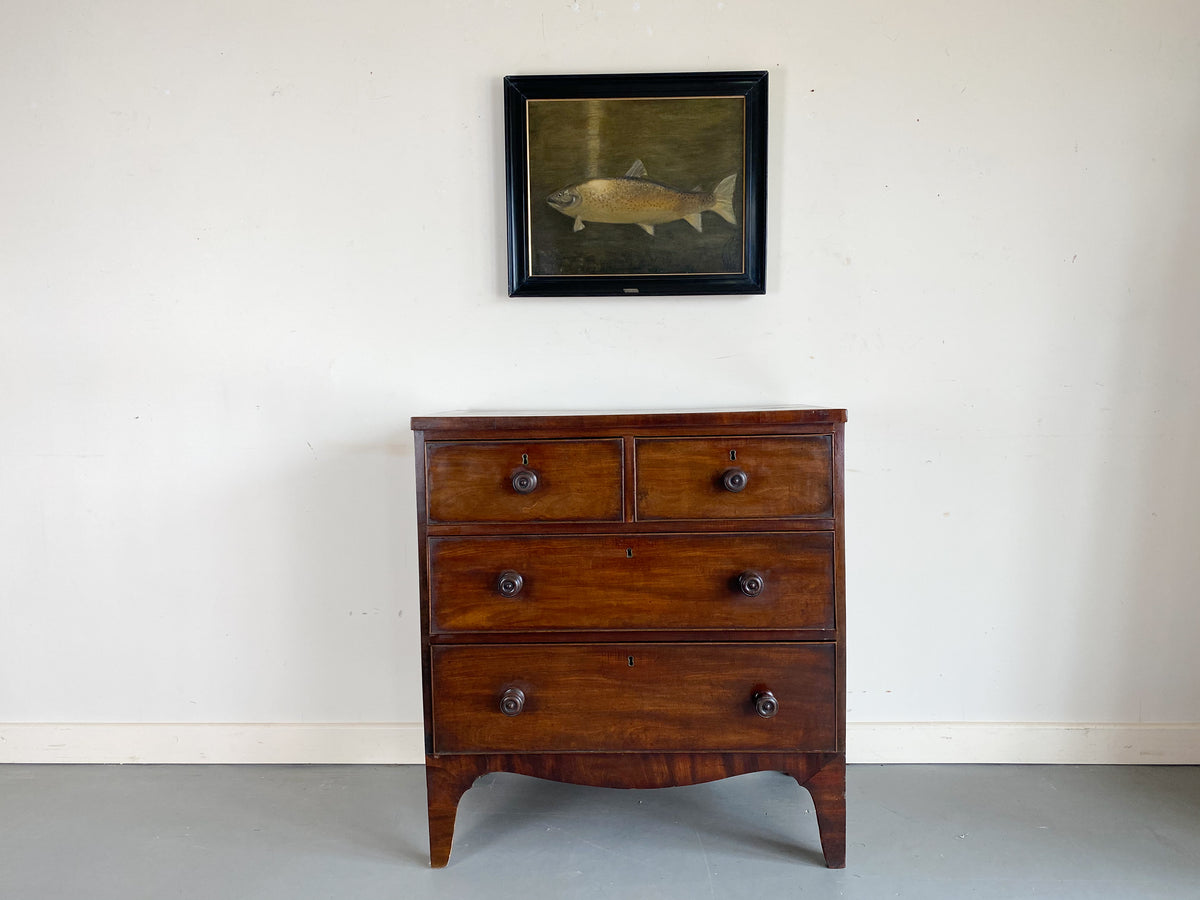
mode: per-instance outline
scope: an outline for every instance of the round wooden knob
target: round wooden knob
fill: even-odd
[[[775,716],[778,711],[778,702],[772,691],[759,691],[754,696],[754,706],[757,714],[763,718],[770,718]]]
[[[748,475],[744,470],[735,467],[725,470],[722,476],[722,484],[727,491],[734,492],[741,492],[747,486],[748,480]]]
[[[758,573],[753,571],[747,571],[742,573],[738,577],[738,586],[741,593],[748,597],[757,597],[762,593],[765,587],[765,578]]]
[[[502,596],[510,598],[517,596],[521,591],[523,587],[523,578],[521,574],[513,570],[506,570],[499,575],[496,586],[498,591]]]
[[[520,494],[529,494],[538,488],[538,476],[536,472],[530,469],[522,468],[514,472],[511,478],[511,483],[514,491]]]
[[[500,711],[505,715],[510,717],[519,715],[523,710],[525,702],[525,694],[520,688],[509,688],[502,695],[500,701]]]

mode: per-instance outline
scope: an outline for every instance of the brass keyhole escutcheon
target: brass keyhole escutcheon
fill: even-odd
[[[631,655],[627,657],[627,663],[629,667],[633,667],[635,663],[634,657]]]

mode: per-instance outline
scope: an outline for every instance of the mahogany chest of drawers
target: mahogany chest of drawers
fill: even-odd
[[[479,775],[504,771],[575,783],[644,789],[695,783],[761,770],[782,770],[810,790],[827,866],[842,867],[845,855],[845,640],[842,447],[845,412],[835,408],[735,412],[548,416],[467,416],[415,418],[426,761],[431,864],[443,867],[449,859],[458,800]]]

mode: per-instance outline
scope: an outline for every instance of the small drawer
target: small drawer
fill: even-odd
[[[444,633],[500,631],[517,632],[555,630],[834,629],[834,541],[830,532],[752,534],[538,536],[430,538],[429,547],[431,631]]]
[[[628,644],[483,645],[440,645],[432,647],[431,681],[434,715],[433,752],[684,751],[836,751],[835,645],[831,643]]]
[[[639,439],[636,443],[636,515],[639,520],[669,519],[822,518],[834,515],[833,452],[831,435],[797,435],[682,439]]]
[[[426,445],[428,522],[436,523],[568,521],[620,521],[622,517],[623,443],[621,439],[596,440],[465,442],[432,442]]]

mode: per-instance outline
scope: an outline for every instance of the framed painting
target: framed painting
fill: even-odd
[[[509,296],[554,296],[760,294],[765,290],[767,75],[764,71],[678,74],[509,76],[504,79],[506,141]]]

